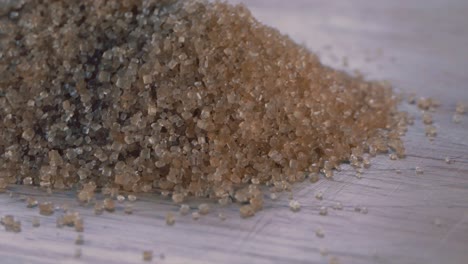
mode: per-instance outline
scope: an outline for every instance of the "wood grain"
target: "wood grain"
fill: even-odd
[[[84,242],[81,259],[74,259],[76,231],[68,228],[57,229],[55,221],[60,212],[51,217],[41,216],[41,228],[31,227],[32,217],[38,215],[37,209],[27,209],[20,199],[21,195],[35,195],[40,201],[51,200],[58,204],[76,205],[73,193],[55,193],[50,196],[40,190],[21,187],[10,187],[15,195],[0,194],[0,215],[12,214],[22,221],[23,231],[17,234],[0,231],[0,263],[142,263],[142,250],[154,250],[155,256],[154,263],[328,263],[331,256],[336,256],[343,263],[468,263],[468,117],[464,116],[461,124],[454,124],[451,119],[457,101],[468,101],[468,2],[461,0],[439,1],[433,0],[395,1],[373,0],[311,0],[269,1],[251,0],[245,2],[260,20],[279,29],[317,53],[326,64],[348,70],[360,69],[368,78],[390,80],[398,90],[438,98],[443,106],[433,115],[439,136],[431,144],[425,136],[420,114],[413,107],[401,106],[416,116],[416,122],[405,138],[408,156],[405,160],[391,161],[385,155],[375,158],[370,169],[364,172],[362,179],[357,179],[352,171],[346,167],[336,175],[334,181],[323,180],[316,184],[303,183],[295,186],[295,198],[302,203],[302,211],[293,214],[288,208],[288,198],[285,194],[277,201],[268,201],[265,209],[252,219],[242,220],[238,215],[238,206],[219,208],[214,205],[214,212],[194,222],[190,216],[178,216],[174,227],[165,226],[165,212],[178,210],[167,198],[151,195],[140,196],[132,215],[125,216],[121,207],[117,212],[94,216],[92,208],[78,208],[85,220]],[[345,206],[343,211],[329,210],[328,216],[319,216],[318,207],[340,202]],[[322,239],[315,237],[315,229],[321,226],[326,235]],[[356,205],[369,208],[368,214],[354,212]],[[315,191],[323,191],[325,198],[321,202],[314,198]],[[222,212],[229,218],[223,222],[217,218],[217,212]],[[417,165],[425,170],[423,175],[416,175],[414,169]],[[342,59],[345,55],[349,61],[349,67],[343,67]],[[319,252],[321,248],[329,250],[329,256],[322,256]],[[446,165],[444,158],[449,156],[455,163]],[[441,227],[433,224],[435,218],[440,218]],[[403,174],[396,174],[395,169],[401,169]],[[164,260],[159,258],[160,252],[166,256]]]

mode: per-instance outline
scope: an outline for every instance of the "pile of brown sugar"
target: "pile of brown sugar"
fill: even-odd
[[[400,136],[406,131],[407,114],[397,111],[398,99],[387,84],[369,81],[324,66],[314,54],[272,28],[259,23],[243,5],[233,6],[221,2],[165,0],[116,0],[74,1],[31,0],[27,1],[3,1],[0,9],[0,188],[10,184],[31,184],[58,189],[71,188],[83,189],[81,200],[91,197],[96,190],[110,188],[138,192],[156,190],[172,194],[174,201],[181,202],[189,196],[210,197],[224,202],[231,199],[250,205],[242,210],[254,212],[262,207],[263,196],[259,186],[270,186],[272,192],[288,190],[291,184],[319,172],[330,178],[341,163],[346,162],[357,168],[369,166],[368,155],[389,151],[403,157],[404,149]]]

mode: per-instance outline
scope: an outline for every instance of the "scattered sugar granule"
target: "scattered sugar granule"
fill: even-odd
[[[462,102],[458,102],[456,105],[456,110],[455,108],[456,113],[461,115],[465,114],[467,110],[467,106]]]
[[[133,214],[133,205],[129,204],[126,204],[124,208],[125,215],[126,214]]]
[[[173,213],[172,212],[168,212],[166,215],[165,220],[166,218],[166,224],[171,226],[175,224],[175,217]]]
[[[371,165],[370,159],[367,157],[366,156],[363,160],[363,164],[364,168],[369,168]]]
[[[300,211],[301,207],[301,203],[300,205],[299,201],[295,200],[291,200],[289,203],[289,207],[291,211],[296,212]]]
[[[49,216],[53,214],[54,212],[54,207],[53,203],[49,202],[43,202],[39,204],[39,213],[42,215]]]
[[[435,126],[431,125],[426,125],[425,128],[425,133],[427,137],[436,137],[437,135],[437,130]]]
[[[137,199],[138,198],[134,195],[131,194],[127,196],[127,199],[131,202],[135,202]]]
[[[23,184],[26,185],[32,185],[33,183],[33,179],[31,177],[27,177],[23,179]]]
[[[332,207],[333,209],[338,210],[342,210],[343,208],[343,207],[342,203],[338,202],[337,202],[333,204]]]
[[[244,205],[239,208],[239,211],[242,218],[246,218],[251,217],[255,215],[255,211],[251,205]]]
[[[115,203],[113,199],[109,198],[105,198],[103,201],[103,205],[105,210],[109,212],[114,212],[115,210]]]
[[[442,223],[440,219],[439,218],[435,218],[433,221],[433,224],[437,226],[438,227],[442,226]]]
[[[389,156],[390,160],[397,160],[398,158],[397,154],[393,153],[392,152]]]
[[[39,227],[40,225],[40,219],[36,216],[34,216],[32,220],[32,226],[35,227]]]
[[[397,169],[396,172],[397,174],[401,174],[403,172],[399,169]]]
[[[218,203],[222,206],[226,206],[231,203],[231,199],[228,195],[227,197],[220,198],[218,201]]]
[[[324,247],[320,247],[319,250],[320,254],[323,256],[327,256],[329,253],[328,249]]]
[[[363,207],[361,211],[362,214],[367,214],[368,212],[368,211],[367,207]]]
[[[82,234],[78,234],[78,235],[75,240],[75,244],[78,245],[83,245],[84,243],[83,235]]]
[[[27,197],[26,199],[26,203],[28,208],[33,208],[37,206],[38,206],[38,202],[35,198],[31,197]]]
[[[95,215],[100,215],[102,214],[104,210],[104,206],[103,202],[96,202],[94,206],[94,211]]]
[[[433,123],[433,119],[431,114],[427,113],[424,113],[422,117],[423,122],[424,124],[429,125]]]
[[[153,257],[153,251],[148,250],[144,250],[142,256],[143,254],[143,260],[148,262],[151,261],[152,261]]]
[[[0,224],[1,224],[6,228],[4,229],[8,232],[18,233],[21,232],[21,222],[16,220],[15,219],[13,215],[6,215],[0,219]]]
[[[320,238],[323,238],[325,235],[323,229],[320,227],[316,229],[315,232],[316,236]]]
[[[323,199],[323,193],[320,191],[316,193],[315,196],[316,199],[321,200]]]
[[[278,198],[278,197],[276,193],[270,193],[270,199],[273,200],[277,200]]]
[[[420,167],[415,167],[415,170],[416,174],[420,175],[424,174],[424,170]]]
[[[58,228],[62,228],[64,226],[64,222],[62,217],[58,217],[56,220],[56,227]]]
[[[319,213],[320,215],[325,216],[328,214],[328,210],[327,207],[323,206],[321,208],[320,206]]]
[[[200,204],[198,207],[198,210],[201,215],[205,215],[209,213],[210,211],[210,206],[208,204],[202,203],[204,204]]]
[[[310,181],[311,183],[315,183],[319,181],[319,175],[317,174],[314,174],[310,175]]]
[[[451,164],[452,163],[452,159],[451,161],[450,157],[446,157],[445,160],[445,161],[447,164]]]
[[[432,98],[428,98],[420,97],[417,102],[417,106],[422,110],[429,110],[433,105],[432,101],[433,102]]]
[[[200,214],[197,212],[193,212],[192,215],[192,219],[194,220],[198,220],[200,218]]]
[[[454,114],[452,118],[452,122],[457,124],[461,123],[461,115],[459,114]]]
[[[173,193],[172,198],[173,202],[177,204],[179,204],[183,202],[185,198],[185,195],[181,193]]]
[[[74,256],[74,258],[81,258],[82,254],[82,250],[80,248],[76,248],[78,249],[75,249]]]
[[[222,213],[220,213],[219,212],[218,217],[221,221],[225,221],[226,220],[226,216]]]
[[[118,195],[116,198],[119,203],[123,203],[125,200],[126,199],[125,196],[121,195]]]
[[[415,104],[416,102],[416,95],[413,93],[412,93],[408,95],[407,102],[410,104]]]
[[[75,231],[78,232],[83,232],[84,230],[84,222],[82,218],[81,217],[77,217],[76,219],[75,217],[74,223]]]
[[[355,212],[361,212],[362,210],[363,209],[359,206],[356,206],[354,209]]]
[[[181,215],[185,215],[189,214],[190,210],[190,209],[189,205],[185,204],[182,204],[180,207],[179,212]]]
[[[332,256],[329,261],[329,264],[339,264],[340,263],[338,258],[336,256]]]

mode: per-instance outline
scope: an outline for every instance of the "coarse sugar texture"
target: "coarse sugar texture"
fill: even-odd
[[[319,172],[329,178],[343,161],[357,168],[371,165],[363,155],[394,152],[400,157],[404,155],[404,147],[400,137],[406,131],[407,115],[397,110],[398,99],[386,83],[365,81],[362,77],[354,77],[321,64],[317,56],[274,29],[259,23],[243,5],[233,6],[222,2],[161,0],[116,0],[76,1],[29,0],[12,5],[0,5],[1,14],[17,13],[0,17],[0,187],[25,181],[47,188],[67,189],[75,187],[79,189],[79,199],[84,202],[92,200],[95,190],[115,190],[139,192],[159,191],[166,194],[170,192],[177,202],[183,202],[185,197],[209,197],[225,201],[230,197],[239,197],[239,202],[248,204],[240,209],[243,216],[251,216],[263,207],[263,196],[258,185],[270,185],[273,192],[290,191],[291,183],[302,181],[309,173],[315,182]],[[113,210],[113,201],[106,199],[104,208]]]

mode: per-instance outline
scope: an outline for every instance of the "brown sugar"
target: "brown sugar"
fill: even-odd
[[[198,211],[201,215],[205,215],[209,213],[210,211],[210,206],[208,204],[204,203],[202,205],[201,203],[198,207]]]
[[[14,216],[10,215],[4,215],[0,220],[0,224],[4,226],[4,227],[7,232],[12,232],[17,233],[21,232],[21,222],[16,220],[15,220]]]
[[[296,212],[298,212],[300,210],[301,206],[299,202],[295,200],[291,200],[289,203],[289,207],[291,211]]]
[[[38,206],[38,202],[35,198],[31,197],[27,197],[26,200],[26,206],[29,208],[33,208],[37,206]]]
[[[153,251],[148,250],[144,250],[146,251],[143,251],[143,260],[148,262],[151,261],[152,261],[153,257]]]
[[[242,218],[246,218],[251,217],[255,215],[255,211],[251,205],[244,205],[239,208],[240,214]]]
[[[77,198],[82,202],[91,202],[97,189],[114,197],[120,192],[146,192],[157,190],[172,197],[178,204],[188,197],[212,197],[224,203],[233,196],[236,202],[245,203],[240,210],[242,216],[252,216],[264,206],[259,184],[273,186],[275,192],[290,191],[292,183],[303,181],[310,173],[312,182],[317,181],[319,172],[329,179],[344,161],[357,168],[370,167],[370,162],[364,153],[378,154],[393,150],[400,156],[405,155],[401,138],[410,119],[407,114],[397,110],[398,100],[388,83],[368,81],[322,65],[317,56],[274,29],[258,22],[244,5],[233,6],[222,2],[168,0],[162,1],[93,1],[89,3],[45,0],[21,4],[15,16],[1,16],[2,33],[0,69],[0,150],[6,154],[0,157],[0,189],[18,181],[47,188],[66,189],[81,185]],[[426,111],[436,104],[430,99],[419,99],[418,106]],[[112,212],[116,205],[108,197],[104,202],[104,208]]]
[[[131,204],[126,204],[124,208],[124,212],[127,214],[133,214],[133,205]]]
[[[32,226],[35,227],[39,227],[40,225],[40,220],[36,215],[34,218],[33,216],[32,222]]]
[[[320,227],[316,229],[315,232],[316,236],[320,238],[324,238],[325,236],[325,234],[322,228]]]
[[[78,235],[75,240],[75,244],[78,245],[83,245],[84,243],[84,239],[82,234],[78,234]]]
[[[53,214],[54,212],[54,207],[53,203],[49,202],[43,202],[39,204],[39,213],[42,215],[49,216]]]
[[[190,210],[190,209],[189,205],[183,204],[180,207],[179,212],[181,215],[185,215],[189,214]]]
[[[113,199],[109,198],[105,198],[103,201],[103,207],[106,211],[110,212],[114,212],[115,210],[115,203]]]
[[[462,115],[466,113],[467,109],[468,108],[466,104],[462,102],[457,102],[455,112],[458,114]]]
[[[168,212],[166,215],[165,220],[166,220],[166,224],[170,226],[174,225],[175,223],[175,217],[173,213],[172,212]]]

